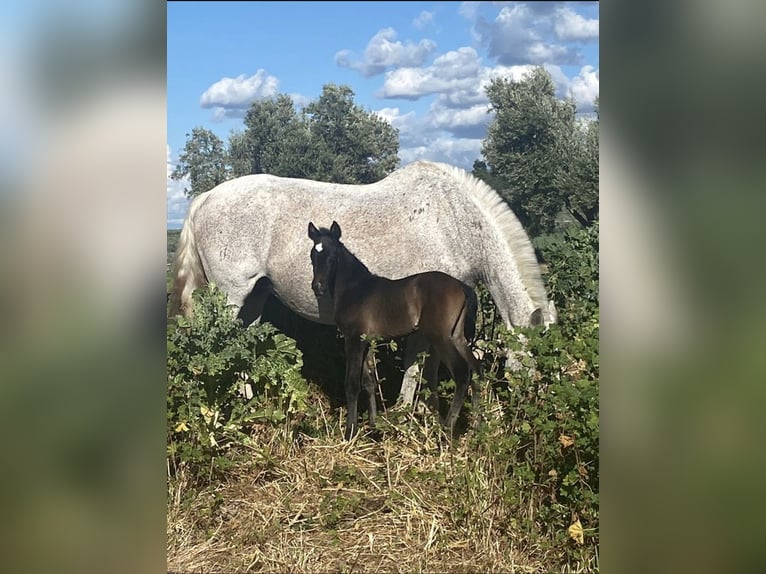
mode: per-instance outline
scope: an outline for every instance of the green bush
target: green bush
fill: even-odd
[[[550,242],[544,249],[544,256],[549,266],[547,281],[559,313],[559,323],[568,328],[580,328],[581,321],[588,321],[598,315],[599,279],[598,259],[599,253],[599,224],[597,223],[585,229],[567,231],[562,238]]]
[[[168,453],[172,468],[182,464],[197,470],[221,470],[230,464],[237,446],[248,442],[250,428],[256,423],[290,424],[296,414],[305,408],[308,387],[301,374],[302,357],[293,340],[278,332],[268,323],[244,328],[241,321],[234,318],[224,294],[213,286],[195,291],[193,320],[188,321],[182,318],[168,326],[167,341],[168,389],[167,399],[168,439]]]
[[[486,421],[470,439],[477,453],[487,453],[507,465],[502,497],[506,502],[518,507],[519,526],[527,528],[530,533],[543,533],[570,557],[584,558],[598,542],[599,362],[598,255],[598,224],[586,229],[566,232],[561,238],[550,241],[545,247],[549,270],[547,281],[559,313],[559,322],[544,331],[537,329],[516,329],[510,332],[500,325],[494,338],[487,337],[487,355],[495,360],[484,368],[502,409],[502,418]],[[504,356],[505,349],[529,352],[522,358],[523,370],[508,371],[497,358]],[[584,546],[570,539],[568,528],[579,519],[584,529]],[[482,316],[492,316],[491,305],[483,301]],[[518,333],[522,333],[527,339],[524,345],[519,342]]]

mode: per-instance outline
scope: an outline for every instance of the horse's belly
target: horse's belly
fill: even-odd
[[[308,291],[309,295],[303,290],[294,290],[285,285],[279,286],[275,282],[274,289],[274,294],[280,301],[283,305],[300,316],[311,321],[329,325],[333,325],[334,308],[329,297],[324,297],[319,302],[310,289]]]

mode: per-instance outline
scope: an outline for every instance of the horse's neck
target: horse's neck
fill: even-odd
[[[520,270],[513,254],[505,239],[493,233],[491,238],[485,238],[485,243],[489,248],[485,250],[482,273],[483,278],[502,317],[505,324],[509,327],[514,324],[526,325],[526,319],[535,307],[527,290]]]

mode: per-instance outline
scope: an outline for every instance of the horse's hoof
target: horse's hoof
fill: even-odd
[[[373,428],[369,430],[368,435],[370,439],[374,442],[381,442],[383,439],[383,434],[382,430],[375,428]]]

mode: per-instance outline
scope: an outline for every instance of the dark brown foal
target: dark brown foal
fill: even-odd
[[[425,335],[437,357],[447,365],[456,383],[455,395],[443,424],[452,434],[473,372],[480,373],[481,367],[472,354],[468,341],[473,337],[477,307],[476,295],[471,287],[442,272],[426,272],[395,280],[374,275],[340,242],[341,228],[335,221],[329,229],[318,229],[310,221],[307,234],[314,243],[311,252],[313,272],[312,289],[318,298],[329,294],[333,301],[335,321],[344,336],[346,356],[345,386],[347,409],[345,439],[349,440],[358,430],[357,403],[363,383],[370,400],[370,425],[374,426],[376,409],[374,384],[366,366],[366,357],[370,345],[361,336],[392,338],[419,331]],[[436,392],[436,376],[429,380],[434,397]],[[474,385],[473,404],[477,407],[478,389]]]

